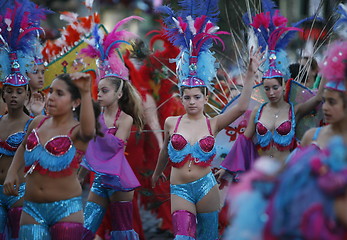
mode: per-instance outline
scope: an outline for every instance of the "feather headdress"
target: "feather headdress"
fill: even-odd
[[[14,1],[13,4],[6,5],[6,10],[1,12],[0,21],[0,77],[4,84],[19,86],[28,84],[28,79],[26,76],[26,72],[31,71],[34,64],[34,56],[36,55],[37,45],[39,43],[37,39],[38,31],[42,31],[40,24],[40,20],[45,19],[46,15],[49,11],[40,7],[33,3],[27,0],[21,1]]]
[[[345,83],[347,67],[347,31],[346,25],[347,21],[347,6],[341,3],[339,5],[337,13],[341,14],[339,18],[335,24],[334,30],[338,32],[344,40],[339,40],[334,42],[329,45],[325,53],[325,57],[323,61],[320,65],[320,72],[327,81],[325,87],[333,90],[342,91],[346,91]]]
[[[119,48],[121,44],[129,44],[128,42],[129,40],[137,37],[136,35],[124,29],[120,31],[120,27],[134,19],[142,21],[143,18],[136,16],[131,16],[122,20],[116,24],[113,30],[109,33],[105,34],[99,29],[99,25],[97,24],[93,27],[92,34],[92,40],[85,40],[89,44],[88,47],[81,50],[80,54],[84,55],[88,57],[96,59],[98,68],[98,78],[99,80],[107,76],[115,76],[124,80],[129,80],[129,72],[124,63]]]
[[[176,46],[180,48],[181,52],[175,60],[177,66],[176,71],[180,81],[179,86],[194,87],[204,86],[211,90],[212,88],[211,82],[216,73],[216,60],[210,50],[214,42],[221,42],[224,48],[224,43],[218,35],[221,34],[229,34],[228,32],[220,31],[218,26],[216,24],[218,20],[219,11],[218,8],[218,0],[180,0],[179,3],[181,10],[176,13],[168,6],[163,6],[158,8],[159,12],[169,15],[163,20],[167,27],[165,29],[170,41]]]
[[[261,46],[263,50],[268,49],[267,61],[265,64],[265,71],[263,77],[264,78],[285,77],[283,78],[288,79],[289,74],[287,56],[285,50],[291,38],[296,31],[301,31],[301,29],[296,27],[287,27],[287,19],[283,16],[281,16],[279,11],[274,3],[270,0],[262,0],[262,4],[263,12],[257,14],[252,18],[252,22],[250,22],[246,19],[246,23],[253,27],[255,35],[257,36],[259,46]]]

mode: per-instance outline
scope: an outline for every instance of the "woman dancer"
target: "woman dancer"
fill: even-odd
[[[28,134],[18,149],[8,172],[4,185],[4,192],[8,195],[18,195],[19,177],[19,172],[25,164],[26,188],[22,215],[19,239],[47,239],[51,238],[68,239],[81,239],[83,230],[82,190],[76,174],[78,166],[90,140],[96,131],[95,126],[95,119],[90,89],[91,80],[89,74],[79,73],[59,75],[51,84],[47,104],[48,117],[40,116],[34,119],[28,130]],[[74,111],[79,112],[79,121],[75,119]]]
[[[259,50],[251,54],[250,61],[247,72],[246,81],[238,104],[227,112],[210,119],[204,113],[204,106],[208,100],[207,91],[210,87],[210,83],[216,71],[214,64],[215,60],[208,48],[212,45],[211,38],[215,38],[221,32],[209,31],[210,28],[219,29],[215,26],[216,18],[200,14],[209,10],[196,8],[196,15],[188,15],[183,8],[178,18],[171,16],[166,19],[166,23],[172,30],[172,40],[175,39],[174,44],[181,46],[181,52],[177,60],[178,77],[180,81],[179,86],[182,103],[186,111],[184,115],[177,117],[170,117],[166,119],[164,126],[164,145],[160,152],[156,168],[152,177],[152,185],[155,186],[159,178],[165,179],[163,172],[169,160],[172,165],[170,180],[171,186],[171,205],[172,217],[175,239],[218,239],[218,211],[220,207],[219,191],[216,180],[209,166],[216,152],[215,141],[214,137],[218,132],[240,116],[247,108],[256,71],[261,63],[261,55]],[[200,44],[195,45],[197,39],[208,32],[210,38],[206,38],[204,42],[199,42],[204,46],[200,48]],[[184,21],[188,19],[194,28],[180,28],[187,25]],[[213,1],[211,6],[217,7],[219,1]],[[204,7],[208,4],[203,1],[200,6]]]
[[[304,116],[315,108],[321,102],[324,82],[320,87],[316,95],[303,103],[294,105],[290,102],[285,101],[284,96],[285,90],[284,81],[288,79],[289,73],[287,55],[284,49],[288,42],[288,34],[292,31],[301,30],[294,27],[286,27],[287,19],[279,15],[278,10],[275,14],[271,8],[268,12],[258,14],[254,16],[251,25],[257,34],[263,34],[259,38],[270,39],[263,48],[269,48],[265,70],[262,79],[263,86],[267,97],[269,101],[256,108],[253,109],[245,133],[240,135],[227,156],[221,164],[222,169],[217,172],[219,181],[227,170],[233,173],[242,172],[250,169],[258,155],[272,157],[280,162],[284,165],[285,160],[289,154],[297,145],[297,140],[295,134],[296,123]],[[264,14],[271,16],[268,23],[259,21]],[[270,26],[268,31],[262,31],[267,24]],[[254,146],[252,139],[256,134],[256,142]],[[279,31],[282,35],[278,35]],[[261,43],[265,41],[258,41]]]
[[[30,98],[26,103],[26,108],[27,108],[29,112],[31,117],[34,117],[41,114],[45,115],[44,107],[45,103],[46,97],[42,91],[39,91],[43,88],[44,84],[44,79],[45,67],[43,63],[43,59],[35,57],[34,62],[36,63],[35,64],[32,71],[27,72],[27,75],[30,79],[29,83],[30,91]]]
[[[30,31],[39,27],[40,20],[45,18],[44,14],[45,10],[40,8],[35,4],[29,1],[23,1],[20,3],[12,1],[2,5],[1,16],[10,19],[10,24],[7,19],[0,22],[0,34],[1,39],[0,44],[0,78],[3,84],[1,91],[1,96],[3,101],[7,107],[7,114],[0,115],[0,185],[0,239],[8,239],[6,238],[17,239],[19,234],[19,223],[22,210],[23,201],[23,197],[25,189],[24,177],[22,173],[19,176],[16,188],[18,193],[16,196],[8,196],[4,195],[4,182],[16,151],[23,140],[31,120],[24,105],[29,96],[29,90],[28,86],[29,80],[26,73],[32,69],[33,65],[35,48],[30,43],[36,40],[36,34]],[[7,221],[9,224],[10,236],[6,236],[5,229]],[[28,34],[22,34],[22,26],[27,26]],[[15,20],[16,24],[12,24]]]
[[[138,235],[133,229],[133,208],[132,201],[134,193],[134,189],[140,186],[138,181],[125,156],[124,150],[133,124],[137,125],[140,130],[143,126],[142,117],[142,102],[139,94],[129,81],[129,72],[122,60],[119,56],[116,48],[122,43],[133,35],[125,30],[117,31],[122,24],[132,19],[142,19],[138,17],[130,17],[123,20],[115,26],[114,30],[103,39],[96,35],[99,31],[94,31],[94,38],[102,40],[102,43],[95,43],[102,47],[101,51],[108,54],[100,54],[100,48],[91,45],[81,51],[88,56],[99,56],[101,64],[99,66],[98,101],[103,108],[103,113],[100,117],[99,122],[101,124],[104,137],[98,137],[91,141],[86,154],[85,166],[96,174],[88,199],[85,209],[85,228],[84,239],[94,239],[95,234],[104,216],[106,208],[110,205],[112,230],[111,232],[111,239],[138,239]],[[119,38],[119,34],[123,34],[122,38]]]
[[[17,239],[19,231],[19,222],[22,209],[23,199],[25,189],[24,174],[19,175],[19,187],[17,196],[6,196],[3,192],[3,186],[5,178],[14,156],[17,149],[23,140],[29,125],[32,119],[24,112],[24,103],[28,97],[29,92],[28,89],[28,80],[22,83],[15,82],[13,78],[7,77],[3,83],[2,97],[7,106],[8,113],[4,115],[0,115],[0,152],[1,156],[0,165],[0,200],[0,239],[5,239],[5,228],[8,217],[8,221],[12,239]]]

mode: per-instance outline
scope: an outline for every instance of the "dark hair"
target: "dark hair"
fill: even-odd
[[[115,92],[116,90],[117,92],[120,87],[122,82],[123,82],[123,86],[121,90],[123,94],[122,95],[118,102],[120,109],[133,118],[134,123],[141,131],[144,125],[143,119],[143,115],[142,100],[140,95],[137,90],[133,87],[129,81],[120,79],[120,78],[112,76],[108,76],[108,77],[103,78],[110,81],[115,87]]]
[[[274,77],[272,78],[262,78],[262,82],[263,82],[267,79],[276,79],[280,85],[281,86],[283,86],[283,78],[281,77]]]
[[[184,87],[180,87],[180,95],[183,96],[183,94],[184,90],[189,89],[196,88],[200,89],[200,90],[204,96],[207,96],[208,95],[208,91],[207,87],[194,87],[182,86]]]
[[[55,78],[64,81],[68,86],[68,91],[70,92],[72,99],[72,100],[76,100],[81,98],[81,95],[78,88],[77,87],[73,82],[70,75],[66,73],[59,75]]]
[[[71,99],[74,100],[81,99],[81,95],[79,90],[72,80],[70,75],[65,73],[60,75],[59,75],[55,78],[63,81],[67,84],[68,88],[68,92],[69,91],[71,95]],[[98,119],[99,116],[101,112],[101,110],[100,105],[93,101],[93,109],[95,120],[95,131],[97,135],[102,136],[103,136],[103,134],[100,130],[100,125]],[[74,114],[76,118],[76,119],[80,120],[80,105],[75,109]]]

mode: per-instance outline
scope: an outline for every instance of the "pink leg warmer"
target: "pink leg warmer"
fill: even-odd
[[[84,228],[82,223],[72,222],[59,222],[55,224],[50,228],[50,232],[52,239],[53,240],[77,240],[82,239],[83,232]]]
[[[172,214],[172,220],[174,235],[179,235],[188,236],[194,238],[195,238],[196,230],[196,216],[192,213],[186,210],[178,210],[173,213]]]

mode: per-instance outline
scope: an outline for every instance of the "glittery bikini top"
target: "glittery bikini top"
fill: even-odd
[[[14,156],[17,149],[23,140],[27,131],[28,127],[32,120],[31,117],[26,123],[23,130],[12,134],[8,136],[6,140],[4,140],[0,139],[0,154],[3,154],[7,156]],[[3,116],[4,115],[0,115],[0,120]]]
[[[202,138],[194,144],[192,145],[180,134],[176,133],[180,122],[183,116],[180,116],[177,121],[174,132],[171,136],[168,146],[168,152],[170,161],[174,167],[182,167],[188,160],[192,160],[196,164],[202,166],[209,166],[213,159],[216,153],[215,143],[215,139],[213,136],[209,120],[206,116],[206,121],[210,135]]]
[[[39,124],[28,136],[26,146],[26,150],[24,154],[25,162],[25,171],[29,174],[35,170],[36,171],[43,175],[48,175],[52,177],[57,177],[71,175],[75,169],[77,169],[82,156],[84,155],[84,151],[75,148],[72,141],[70,137],[72,132],[77,125],[71,128],[68,135],[59,135],[54,137],[49,140],[43,145],[40,142],[39,136],[37,131],[42,125],[49,117],[45,117]]]
[[[296,146],[295,131],[295,126],[296,124],[294,110],[292,103],[290,103],[290,108],[288,114],[288,119],[283,122],[277,127],[275,129],[273,133],[267,129],[267,128],[260,120],[263,108],[268,103],[263,103],[260,107],[255,118],[256,134],[258,142],[257,143],[257,147],[265,151],[270,149],[271,146],[275,146],[279,151],[293,150]]]

